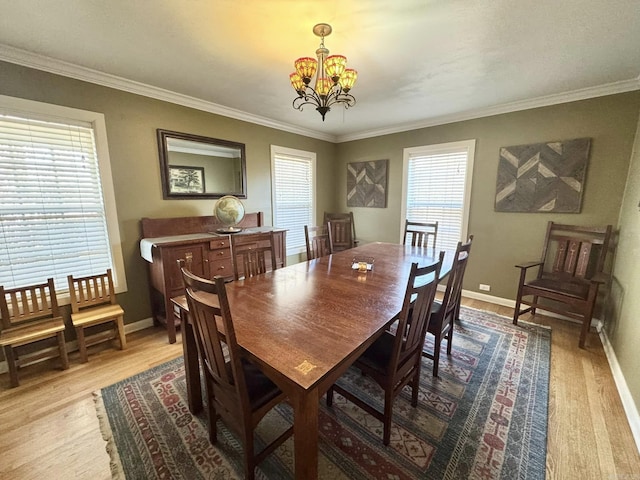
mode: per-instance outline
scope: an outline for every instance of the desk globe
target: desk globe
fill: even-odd
[[[216,217],[225,227],[220,228],[216,231],[223,233],[236,233],[242,231],[242,228],[234,227],[244,219],[245,211],[243,203],[235,196],[228,195],[220,198],[216,203],[214,207],[214,214]]]

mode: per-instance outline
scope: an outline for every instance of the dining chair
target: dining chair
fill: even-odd
[[[597,300],[599,287],[608,283],[610,275],[605,272],[605,263],[609,250],[612,233],[612,226],[583,226],[560,224],[549,221],[540,260],[516,265],[520,272],[513,323],[517,324],[519,316],[528,312],[535,314],[537,308],[556,313],[580,321],[582,325],[579,341],[579,347],[584,348]],[[533,267],[537,267],[537,274],[535,278],[527,279],[527,271]],[[521,304],[529,306],[521,310]]]
[[[69,365],[64,334],[65,324],[59,312],[53,279],[49,278],[46,283],[8,289],[0,285],[0,313],[1,317],[0,344],[3,348],[5,357],[8,367],[11,387],[19,386],[18,370],[21,366],[45,359],[60,357],[63,369],[67,369]],[[18,356],[17,348],[50,338],[56,338],[58,346],[57,351],[40,348],[35,351]]]
[[[384,407],[382,412],[377,409],[336,383],[331,386],[326,395],[327,406],[332,406],[334,390],[373,416],[383,422],[383,443],[388,446],[390,442],[392,415],[394,399],[406,385],[410,385],[412,390],[411,405],[416,408],[418,399],[422,351],[429,315],[434,298],[445,253],[441,251],[438,261],[428,266],[418,267],[417,263],[412,264],[401,309],[396,321],[395,329],[385,330],[374,342],[353,364],[374,381],[384,390]],[[411,315],[411,322],[407,321]]]
[[[466,243],[458,242],[454,257],[452,268],[448,276],[446,288],[441,301],[435,300],[431,312],[427,332],[434,336],[434,347],[431,353],[424,347],[422,355],[433,360],[433,376],[437,378],[438,374],[441,345],[443,339],[447,339],[447,354],[451,355],[455,320],[459,319],[462,285],[465,272],[470,253],[473,235],[470,235]]]
[[[438,222],[413,222],[405,219],[405,224],[403,240],[404,245],[410,244],[411,246],[426,247],[428,246],[430,236],[432,239],[432,248],[435,253],[438,229]],[[410,243],[407,242],[410,238]]]
[[[201,352],[206,383],[206,395],[208,407],[208,423],[209,439],[212,444],[217,444],[217,430],[216,423],[218,416],[240,436],[243,445],[245,465],[244,478],[254,480],[256,466],[293,434],[293,425],[256,454],[254,442],[254,431],[265,415],[277,405],[286,401],[286,396],[259,368],[244,356],[237,342],[231,313],[227,297],[224,277],[217,276],[212,280],[201,278],[182,268],[182,272],[190,316]]]
[[[233,258],[234,272],[235,281],[243,278],[247,278],[273,270],[278,268],[275,251],[275,240],[273,231],[264,233],[248,235],[231,235],[231,250]]]
[[[124,312],[121,306],[117,303],[111,268],[104,273],[95,275],[80,277],[68,275],[68,283],[71,307],[71,320],[76,332],[81,362],[85,364],[88,360],[87,347],[109,340],[119,338],[120,349],[126,349],[126,338],[123,318]],[[106,323],[112,323],[114,329],[93,334],[88,337],[84,334],[87,328]]]
[[[307,256],[307,260],[310,260],[322,257],[333,253],[333,244],[331,232],[331,227],[330,222],[328,224],[319,226],[304,226]]]
[[[358,246],[358,241],[356,235],[354,219],[352,212],[344,213],[334,213],[324,212],[323,224],[327,225],[330,222],[333,245],[333,251],[336,252],[352,248]]]

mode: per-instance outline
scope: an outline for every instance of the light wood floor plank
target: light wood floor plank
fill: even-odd
[[[158,327],[128,335],[128,348],[122,351],[107,343],[89,349],[89,363],[80,364],[77,352],[70,354],[70,369],[63,371],[52,361],[28,367],[20,371],[21,386],[9,389],[8,374],[0,375],[0,477],[22,480],[49,478],[105,480],[110,478],[109,461],[96,417],[92,392],[120,380],[176,357],[182,354],[180,339],[173,346],[167,343],[166,332]],[[578,348],[579,325],[539,315],[522,319],[549,326],[552,330],[547,467],[547,479],[613,479],[640,479],[640,456],[636,447],[599,338],[593,331],[588,337],[586,351]],[[465,298],[464,304],[472,308],[490,311],[510,318],[513,312],[510,308]]]

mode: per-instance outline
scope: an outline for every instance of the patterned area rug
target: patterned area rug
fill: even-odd
[[[550,347],[550,330],[525,324],[514,328],[509,319],[464,307],[454,335],[453,352],[449,358],[443,348],[438,379],[431,376],[432,361],[424,358],[418,408],[411,408],[409,390],[405,389],[395,401],[391,443],[386,449],[382,443],[382,424],[340,396],[335,394],[333,408],[327,408],[322,398],[320,412],[319,477],[325,479],[541,479],[545,478],[546,442]],[[233,433],[219,420],[218,443],[215,447],[208,442],[205,413],[195,417],[188,411],[182,357],[95,392],[96,406],[107,448],[111,456],[113,477],[131,479],[242,479],[242,446]],[[293,478],[293,441],[292,437],[259,466],[256,476],[260,479],[278,479]],[[284,406],[271,412],[258,427],[256,444],[261,449],[261,442],[284,430],[292,420],[291,408]],[[353,368],[340,380],[360,396],[382,407],[381,389]]]

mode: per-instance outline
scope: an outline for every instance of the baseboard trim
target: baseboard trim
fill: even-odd
[[[153,326],[153,320],[151,317],[128,324],[125,324],[125,334],[131,333],[145,329]],[[73,352],[78,350],[77,341],[73,340],[66,343],[67,352]],[[0,362],[0,374],[8,372],[8,366],[5,360]],[[51,347],[52,350],[58,347]]]
[[[499,305],[508,307],[513,308],[515,307],[515,301],[513,300],[472,291],[462,289],[462,296],[469,298],[483,301]]]
[[[639,453],[640,453],[640,413],[637,408],[619,364],[615,353],[604,329],[600,329],[599,333],[606,356],[608,360],[613,377],[633,436]]]

